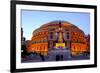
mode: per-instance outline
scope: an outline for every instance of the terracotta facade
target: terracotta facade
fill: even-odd
[[[89,36],[87,39],[87,37],[83,31],[81,29],[74,25],[68,22],[64,21],[54,21],[52,22],[51,22],[44,24],[40,27],[34,31],[33,30],[33,35],[31,39],[27,44],[27,50],[30,54],[30,52],[34,52],[44,55],[48,55],[48,52],[54,49],[68,49],[70,50],[72,55],[78,55],[85,52],[89,51]]]

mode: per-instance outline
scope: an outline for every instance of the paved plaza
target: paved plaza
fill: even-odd
[[[51,50],[48,54],[47,56],[40,55],[35,53],[29,54],[31,55],[26,56],[23,58],[22,59],[22,63],[36,62],[41,62],[54,61],[63,61],[76,60],[85,60],[90,59],[90,55],[89,54],[85,55],[86,54],[81,54],[77,56],[71,56],[70,51],[71,50],[63,49],[64,50],[60,49],[54,49],[56,50]]]

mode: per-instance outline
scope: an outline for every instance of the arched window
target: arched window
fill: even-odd
[[[50,32],[50,39],[53,39],[53,32]]]
[[[68,31],[66,36],[68,40],[70,37],[69,38],[69,33]]]

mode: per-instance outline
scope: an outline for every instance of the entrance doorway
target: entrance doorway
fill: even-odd
[[[63,55],[56,55],[56,61],[62,61],[63,59]]]

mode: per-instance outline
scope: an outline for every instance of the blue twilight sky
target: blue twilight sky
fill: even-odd
[[[47,11],[41,11],[27,10],[22,10],[21,13],[22,18],[21,16],[22,23],[21,21],[21,23],[23,30],[24,31],[23,36],[26,37],[26,40],[30,40],[32,36],[32,32],[37,28],[38,28],[42,25],[49,22],[57,20],[67,21],[77,26],[84,31],[85,34],[89,34],[90,32],[90,14],[88,13],[84,13],[80,12],[82,13],[76,12],[61,12]]]

